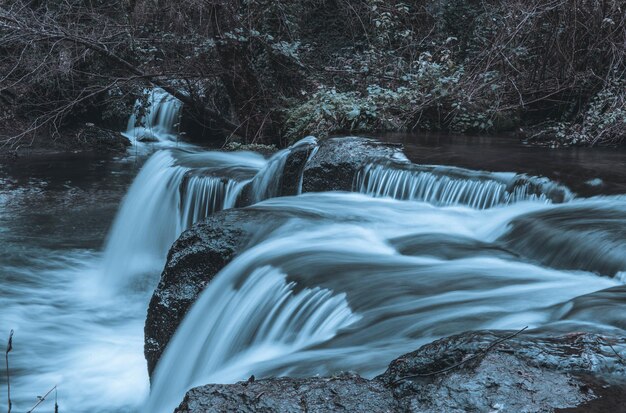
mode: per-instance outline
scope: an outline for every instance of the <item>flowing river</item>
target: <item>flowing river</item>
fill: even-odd
[[[550,150],[524,147],[509,139],[389,135],[382,139],[405,144],[407,156],[414,162],[373,162],[354,178],[354,191],[277,197],[278,182],[289,148],[267,158],[256,153],[207,151],[177,142],[172,126],[171,102],[165,102],[162,116],[153,112],[147,124],[159,126],[156,144],[137,142],[130,155],[116,159],[71,155],[40,157],[0,167],[0,286],[0,333],[16,330],[9,362],[14,412],[26,411],[56,384],[60,412],[171,412],[191,385],[244,380],[249,376],[326,375],[349,369],[369,378],[382,372],[390,360],[436,338],[472,329],[519,329],[527,325],[535,332],[601,331],[624,335],[626,328],[626,195],[626,152],[613,150]],[[246,183],[251,184],[250,208],[289,216],[264,225],[256,242],[224,268],[203,292],[170,343],[153,376],[151,397],[143,350],[143,329],[147,306],[170,247],[183,230],[212,213],[235,206]],[[2,374],[0,404],[6,406],[6,377]],[[296,145],[316,146],[315,138],[306,138]],[[54,391],[41,409],[52,410]],[[127,134],[136,137],[133,124]]]

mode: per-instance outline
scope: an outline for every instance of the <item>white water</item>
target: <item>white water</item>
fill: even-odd
[[[251,199],[256,202],[279,195],[284,165],[291,151],[302,147],[316,145],[316,138],[308,137],[299,141],[289,148],[279,151],[267,160],[261,155],[250,152],[202,152],[172,149],[162,150],[154,154],[146,163],[139,173],[124,200],[106,243],[104,261],[105,284],[109,289],[116,290],[138,280],[154,280],[154,275],[160,273],[168,250],[181,233],[195,223],[218,211],[234,207],[246,183],[251,185]]]
[[[196,302],[163,355],[152,381],[152,394],[144,412],[170,412],[182,399],[186,390],[201,383],[242,381],[252,374],[258,377],[281,375],[329,375],[342,370],[355,370],[368,377],[382,372],[390,360],[437,338],[472,329],[518,329],[525,326],[560,329],[559,325],[580,322],[562,318],[563,310],[579,297],[620,285],[618,280],[580,271],[566,271],[543,267],[499,248],[499,239],[507,234],[510,223],[528,214],[540,214],[558,207],[564,215],[571,206],[564,207],[547,205],[542,202],[524,202],[484,211],[464,207],[442,208],[423,203],[378,199],[356,194],[330,193],[272,199],[256,205],[255,209],[286,211],[298,218],[277,223],[271,237],[242,254],[221,271]],[[323,289],[345,297],[345,304],[337,307],[351,315],[345,322],[335,324],[334,334],[312,335],[303,325],[320,322],[316,312],[294,318],[292,310],[279,305],[288,289],[295,295],[298,287]],[[296,323],[281,322],[278,336],[259,334],[260,320],[274,320],[281,315]],[[612,200],[613,213],[626,211],[626,204]],[[576,207],[593,209],[595,201],[578,201]],[[286,273],[289,284],[276,285],[280,273]],[[604,329],[625,328],[624,323],[615,325],[609,320]],[[439,250],[447,242],[454,258]],[[322,311],[331,304],[321,300],[316,311]],[[549,235],[549,231],[536,237],[535,243]],[[602,320],[595,320],[597,329],[602,326]],[[399,244],[404,244],[405,252],[401,254]],[[242,285],[235,293],[233,285]]]
[[[413,165],[385,163],[375,163],[364,166],[355,179],[355,189],[360,192],[374,196],[382,196],[405,200],[425,201],[438,205],[467,205],[474,208],[484,209],[504,204],[509,204],[526,200],[533,200],[545,202],[562,202],[571,200],[573,196],[567,188],[545,179],[512,173],[492,173],[452,167]]]
[[[39,395],[58,384],[61,412],[133,412],[141,409],[149,387],[143,355],[143,328],[146,305],[171,244],[185,228],[214,212],[234,206],[249,182],[250,198],[261,201],[252,208],[288,212],[291,220],[263,223],[275,226],[270,235],[240,255],[211,282],[173,338],[153,379],[153,393],[142,409],[147,412],[171,412],[191,385],[213,382],[232,382],[254,376],[333,374],[341,370],[353,370],[370,377],[381,372],[390,360],[435,338],[473,328],[520,328],[526,325],[548,331],[613,330],[623,334],[625,303],[617,287],[623,283],[626,230],[626,198],[610,196],[587,200],[574,198],[553,182],[525,177],[524,197],[510,187],[520,176],[431,167],[412,167],[410,177],[393,178],[393,172],[380,171],[371,195],[334,193],[267,199],[281,194],[280,177],[289,152],[280,152],[268,160],[257,154],[168,149],[157,152],[145,165],[129,190],[112,227],[104,254],[100,253],[101,232],[113,216],[100,211],[101,204],[117,205],[107,186],[116,175],[105,169],[94,191],[74,182],[81,177],[59,177],[58,188],[28,176],[29,191],[0,192],[0,241],[6,254],[1,264],[0,331],[16,330],[11,356],[15,412],[28,410]],[[423,190],[428,186],[447,189],[425,197]],[[414,172],[426,168],[434,181]],[[58,191],[69,196],[61,199],[49,195]],[[444,186],[443,178],[462,183]],[[411,201],[402,188],[411,188]],[[39,410],[51,409],[49,400]],[[314,140],[302,142],[314,148]],[[549,196],[561,192],[563,199]]]
[[[125,294],[108,301],[93,292],[98,290],[96,285],[98,254],[81,251],[71,251],[60,257],[48,256],[37,271],[20,268],[3,267],[1,270],[10,272],[21,280],[3,291],[0,301],[2,308],[1,321],[3,351],[9,329],[14,329],[13,350],[10,354],[10,363],[13,412],[26,412],[37,402],[37,396],[43,395],[54,386],[58,386],[58,398],[61,412],[105,412],[128,411],[129,406],[137,406],[142,403],[149,390],[143,354],[143,320],[139,315],[145,311],[146,294]],[[37,411],[52,411],[54,393]],[[6,385],[3,380],[3,392],[0,402],[4,410],[6,404]],[[22,297],[18,302],[14,300],[15,296]]]
[[[261,155],[248,152],[228,153],[215,152],[195,153],[172,150],[163,150],[154,154],[145,164],[125,197],[106,244],[104,262],[107,285],[113,288],[123,287],[132,276],[144,273],[159,273],[168,250],[183,230],[214,212],[234,206],[242,184],[247,182],[267,163]]]
[[[280,190],[282,182],[282,174],[289,154],[294,150],[304,147],[309,147],[313,148],[309,158],[315,154],[317,150],[317,138],[309,136],[300,140],[289,148],[280,151],[275,154],[266,165],[262,171],[256,176],[252,184],[252,199],[254,203],[267,199],[275,197],[280,195]],[[302,179],[300,179],[299,186],[299,192],[301,192]]]
[[[101,252],[102,237],[119,203],[119,197],[129,179],[131,163],[103,162],[91,161],[88,166],[78,161],[44,159],[43,168],[33,159],[24,173],[20,165],[15,177],[5,181],[5,170],[0,171],[0,248],[3,252],[0,268],[0,341],[4,351],[9,329],[14,329],[13,350],[9,355],[13,412],[26,412],[37,402],[37,398],[57,384],[60,412],[127,412],[139,406],[148,393],[148,383],[143,356],[143,316],[149,292],[126,292],[107,299],[100,294]],[[0,380],[0,411],[7,407],[5,370],[2,366]],[[54,397],[53,393],[36,411],[53,412]],[[21,183],[23,175],[27,177],[26,183]]]
[[[135,104],[134,110],[129,119],[127,129],[123,134],[130,139],[136,149],[145,152],[152,148],[183,147],[192,147],[194,146],[179,140],[178,135],[178,127],[180,120],[180,112],[182,108],[182,103],[177,99],[160,88],[156,88],[146,90],[147,98],[147,107],[140,98]],[[142,116],[137,116],[142,109],[143,111]]]
[[[236,265],[229,270],[235,275],[222,277],[188,316],[191,324],[202,327],[201,339],[193,328],[183,329],[172,346],[173,352],[158,367],[164,374],[159,373],[153,387],[154,391],[162,392],[163,398],[156,399],[146,407],[145,411],[160,411],[166,407],[161,404],[163,400],[180,396],[179,383],[200,383],[197,378],[206,378],[212,381],[237,381],[249,365],[274,359],[333,337],[338,330],[358,320],[348,307],[344,294],[335,295],[329,290],[317,287],[306,288],[298,292],[293,291],[295,283],[286,281],[286,274],[271,266],[256,267],[246,278],[241,277],[240,266],[251,266],[248,262]],[[175,351],[181,347],[194,357]],[[219,313],[207,317],[206,309]],[[177,372],[175,377],[166,377],[173,371]],[[204,351],[208,347],[213,351]]]

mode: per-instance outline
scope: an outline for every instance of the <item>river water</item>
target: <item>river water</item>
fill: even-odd
[[[436,338],[470,329],[489,328],[519,329],[527,325],[534,331],[594,330],[624,334],[626,250],[626,186],[626,152],[614,150],[554,150],[527,148],[508,138],[387,135],[384,140],[405,143],[407,156],[420,166],[373,164],[352,193],[309,194],[275,199],[276,180],[288,151],[269,160],[258,154],[208,152],[192,147],[167,149],[176,143],[168,136],[171,143],[143,147],[122,158],[105,158],[65,155],[32,158],[0,166],[0,310],[0,333],[15,329],[10,364],[13,406],[16,412],[27,411],[41,395],[57,384],[60,411],[85,412],[171,411],[190,385],[243,380],[249,376],[330,374],[340,370],[354,370],[368,377],[381,373],[390,360]],[[148,300],[158,280],[169,246],[185,228],[212,212],[233,206],[244,183],[252,181],[255,209],[289,212],[292,219],[268,223],[267,234],[225,268],[199,298],[163,357],[153,381],[153,397],[148,397],[149,385],[143,353],[143,328]],[[53,401],[47,400],[40,409],[50,411]],[[6,392],[1,391],[0,405],[6,406]],[[315,146],[313,138],[300,144]]]

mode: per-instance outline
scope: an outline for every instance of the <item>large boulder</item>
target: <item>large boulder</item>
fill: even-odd
[[[189,391],[175,413],[226,412],[273,412],[290,413],[303,412],[316,413],[342,411],[367,412],[395,412],[396,402],[386,387],[379,381],[371,381],[354,374],[342,374],[335,377],[298,379],[290,378],[280,378],[238,383],[230,385],[210,385],[198,387]]]
[[[556,337],[522,334],[512,337],[511,332],[481,331],[470,332],[448,337],[426,345],[393,361],[385,373],[377,378],[382,381],[390,388],[399,404],[399,411],[418,412],[553,412],[559,409],[580,407],[581,412],[591,411],[594,406],[611,405],[617,407],[626,400],[624,389],[626,367],[623,357],[617,353],[626,354],[626,337],[608,337],[587,333],[577,333]]]
[[[321,141],[315,154],[309,159],[304,168],[302,187],[303,192],[344,191],[351,191],[354,177],[361,167],[370,160],[383,159],[402,161],[407,161],[400,144],[385,143],[374,139],[358,137],[343,137],[341,138],[332,138]]]
[[[220,211],[183,233],[169,251],[166,264],[159,283],[152,296],[148,309],[145,327],[145,344],[144,351],[147,361],[149,374],[151,375],[164,349],[187,312],[198,296],[218,272],[230,262],[237,253],[244,250],[248,244],[271,231],[272,226],[280,224],[286,215],[251,208]]]
[[[626,390],[624,386],[626,339],[581,333],[557,337],[522,335],[512,336],[511,332],[480,331],[466,333],[438,340],[393,361],[385,373],[371,380],[364,379],[354,374],[343,374],[327,378],[273,378],[227,385],[211,384],[191,389],[175,413],[202,413],[230,411],[251,412],[325,412],[334,411],[357,412],[558,412],[621,412],[626,402]]]

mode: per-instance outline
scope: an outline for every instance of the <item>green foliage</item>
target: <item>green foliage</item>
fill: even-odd
[[[377,108],[375,104],[362,97],[356,92],[338,92],[334,89],[321,88],[313,94],[310,99],[288,111],[286,121],[287,129],[286,138],[292,142],[303,136],[311,134],[320,137],[324,137],[339,131],[364,130],[368,128],[374,129],[378,120]]]
[[[304,102],[287,110],[286,120],[288,140],[293,140],[305,135],[327,136],[339,132],[408,130],[419,124],[422,129],[441,129],[454,123],[455,127],[464,131],[471,129],[489,129],[493,124],[480,113],[477,118],[466,119],[467,125],[463,123],[468,112],[467,108],[455,102],[458,97],[458,86],[464,72],[464,68],[451,66],[444,60],[433,63],[430,53],[423,53],[418,63],[412,72],[405,73],[398,81],[401,85],[394,87],[377,84],[368,84],[363,92],[351,91],[339,91],[335,88],[321,86]],[[452,122],[433,117],[432,113],[442,109],[460,114],[451,118]]]
[[[615,145],[626,142],[626,79],[622,78],[614,78],[607,82],[606,86],[595,95],[582,113],[577,121],[561,122],[550,128],[549,133],[555,137],[553,146],[558,145]]]
[[[92,36],[91,27],[105,21],[111,33],[101,34],[108,48],[139,67],[143,72],[161,74],[159,78],[187,92],[200,107],[207,106],[235,123],[243,141],[286,143],[282,138],[295,139],[307,134],[325,135],[347,131],[444,130],[466,133],[490,133],[551,122],[555,126],[541,135],[560,144],[609,144],[623,142],[624,76],[626,69],[626,17],[621,0],[566,0],[556,3],[549,0],[433,0],[265,0],[217,1],[183,0],[179,2],[143,0],[121,1],[114,16],[105,5],[116,0],[89,1],[52,2],[73,10],[50,16],[68,31],[79,30],[79,37]],[[38,116],[63,101],[70,101],[91,85],[106,85],[112,76],[129,76],[118,67],[113,74],[110,62],[73,44],[15,42],[20,36],[7,36],[0,50],[7,58],[0,62],[0,72],[10,73],[8,84],[23,78],[9,93],[25,97],[16,112],[24,116]],[[72,107],[70,117],[81,118],[104,100],[126,99],[116,88]],[[112,120],[126,105],[110,102],[101,116]],[[142,80],[133,78],[123,90],[131,90]],[[35,6],[37,13],[49,13],[45,7]],[[96,4],[95,10],[83,5]]]

